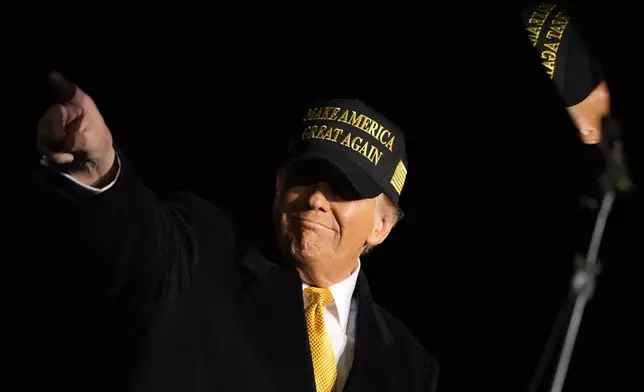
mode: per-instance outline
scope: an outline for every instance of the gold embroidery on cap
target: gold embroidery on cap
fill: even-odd
[[[325,106],[321,107],[310,108],[303,119],[304,124],[317,120],[338,122],[342,129],[331,124],[306,125],[301,137],[302,140],[317,139],[340,144],[360,154],[375,166],[379,164],[384,152],[379,145],[393,152],[396,138],[392,131],[368,116],[359,113],[353,110],[336,107]],[[346,128],[341,124],[349,125],[354,128]]]
[[[558,50],[565,30],[570,20],[570,16],[564,11],[559,11],[552,20],[545,35],[545,39],[543,44],[544,49],[539,52],[541,63],[550,79],[554,79]],[[533,46],[536,46],[539,36],[547,18],[551,12],[555,8],[554,4],[542,3],[531,16],[528,22],[528,27],[525,29],[530,33],[529,38]]]
[[[406,179],[407,171],[405,166],[401,160],[397,166],[392,177],[391,182],[390,182],[399,195],[400,195]]]
[[[556,6],[555,4],[541,3],[531,15],[529,19],[528,24],[529,25],[526,29],[529,33],[529,39],[533,46],[536,46],[538,40],[543,26],[547,18],[550,13]]]

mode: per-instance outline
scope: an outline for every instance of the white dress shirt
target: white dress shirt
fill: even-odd
[[[353,295],[360,269],[360,260],[358,260],[358,265],[354,272],[346,279],[329,287],[334,299],[334,302],[326,306],[324,312],[325,323],[334,351],[337,367],[337,376],[336,389],[338,392],[342,391],[346,382],[353,361],[355,342],[355,331],[357,304]],[[303,292],[305,308],[309,305],[306,297]],[[302,289],[310,286],[303,282]]]
[[[324,313],[326,327],[333,347],[337,366],[337,372],[336,391],[341,392],[347,380],[353,361],[355,342],[355,330],[357,307],[357,302],[353,296],[360,268],[360,259],[356,269],[348,278],[329,287],[334,299],[333,303],[326,306]],[[108,190],[114,185],[116,179],[106,186],[100,189],[83,184],[70,175],[59,170],[43,158],[40,163],[56,171],[78,185],[87,192],[94,194],[99,194]],[[116,178],[120,175],[120,162],[117,155],[117,163],[119,167]],[[303,291],[305,309],[309,305]],[[303,281],[302,290],[310,286]]]

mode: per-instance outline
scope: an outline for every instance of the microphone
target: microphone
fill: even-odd
[[[623,149],[623,143],[621,137],[621,125],[614,117],[604,117],[602,125],[602,136],[599,145],[606,162],[606,167],[600,181],[604,190],[615,190],[618,192],[629,192],[634,186],[630,178]]]

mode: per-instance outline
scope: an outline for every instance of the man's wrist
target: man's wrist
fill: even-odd
[[[116,178],[119,172],[120,167],[120,163],[113,147],[106,161],[112,163],[106,171],[101,171],[99,166],[97,169],[97,174],[98,178],[90,184],[87,184],[94,188],[103,188],[113,182]]]

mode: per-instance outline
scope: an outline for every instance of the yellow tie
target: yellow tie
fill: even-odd
[[[308,301],[308,306],[305,312],[313,365],[316,387],[316,392],[331,392],[335,391],[337,372],[335,357],[332,345],[326,329],[324,318],[324,307],[329,304],[334,302],[333,296],[328,288],[322,288],[308,287],[303,289]]]

